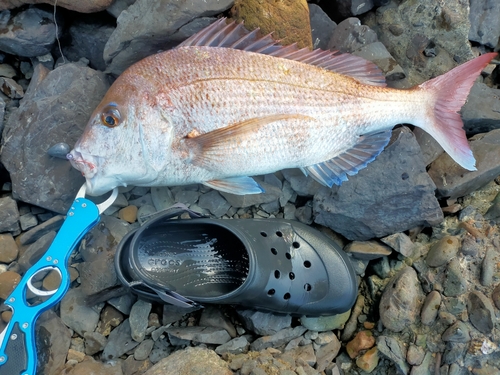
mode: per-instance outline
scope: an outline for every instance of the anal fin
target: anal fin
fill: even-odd
[[[357,144],[350,149],[339,155],[327,161],[303,168],[317,181],[325,186],[332,187],[333,184],[340,185],[348,179],[347,175],[351,176],[357,174],[360,170],[364,168],[378,156],[389,142],[392,131],[387,129],[387,131],[361,136]]]
[[[203,182],[203,184],[214,189],[221,191],[237,195],[256,194],[264,193],[264,189],[252,178],[247,176],[242,177],[234,177],[223,179],[207,181]]]

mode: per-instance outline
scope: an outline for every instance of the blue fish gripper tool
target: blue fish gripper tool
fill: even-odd
[[[65,220],[54,240],[49,248],[39,261],[29,268],[17,286],[4,302],[11,310],[12,316],[9,322],[0,335],[0,375],[36,375],[37,357],[35,338],[35,323],[40,314],[60,302],[69,288],[70,282],[68,263],[71,254],[85,234],[99,222],[101,213],[115,201],[118,193],[116,187],[108,199],[99,205],[85,198],[85,185],[83,185],[68,212]],[[58,288],[51,290],[40,290],[32,284],[51,271],[55,271],[59,274],[60,282]],[[38,301],[31,303],[27,300],[33,301],[38,295]]]

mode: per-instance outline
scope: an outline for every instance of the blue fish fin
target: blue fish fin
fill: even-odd
[[[264,189],[252,178],[247,176],[241,177],[234,177],[223,179],[214,180],[208,181],[203,182],[203,185],[210,187],[217,190],[237,195],[256,194],[264,193]]]
[[[355,146],[341,154],[327,161],[310,166],[304,167],[314,179],[325,186],[332,187],[333,184],[340,185],[348,179],[347,175],[351,176],[357,174],[360,170],[364,168],[378,156],[389,142],[392,131],[388,130],[385,131],[361,136],[358,143]]]
[[[337,73],[350,76],[361,83],[376,86],[386,86],[385,77],[383,73],[374,63],[354,55],[333,51],[317,49],[312,51],[308,48],[299,49],[295,44],[283,46],[269,34],[262,36],[258,28],[250,32],[244,27],[242,23],[238,24],[234,21],[228,24],[226,18],[221,18],[192,36],[177,46],[177,48],[181,47],[204,46],[239,49],[245,51],[259,53],[281,58],[297,61],[320,67]]]

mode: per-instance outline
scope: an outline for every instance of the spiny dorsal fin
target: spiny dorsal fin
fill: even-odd
[[[360,57],[348,54],[340,54],[335,51],[326,51],[318,49],[311,51],[307,48],[300,49],[294,44],[287,46],[282,46],[270,35],[260,36],[258,28],[250,32],[245,28],[242,23],[238,24],[234,21],[226,25],[226,18],[221,18],[204,29],[187,39],[177,47],[202,46],[229,48],[237,49],[249,52],[254,52],[301,62],[320,67],[334,72],[352,77],[361,83],[376,86],[386,86],[385,77],[381,70],[373,63]]]

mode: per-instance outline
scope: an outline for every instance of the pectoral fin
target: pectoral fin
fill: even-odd
[[[214,180],[203,182],[203,184],[214,189],[221,191],[238,195],[255,194],[259,194],[264,192],[264,190],[255,180],[250,177],[242,176],[244,177],[236,177],[217,180]]]

